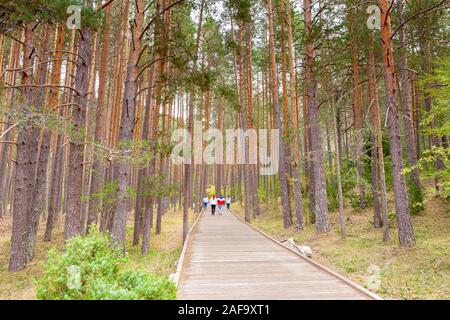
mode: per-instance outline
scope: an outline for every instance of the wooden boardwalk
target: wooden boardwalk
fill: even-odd
[[[204,300],[208,299],[229,300],[237,300],[266,299],[270,300],[331,299],[373,299],[378,297],[329,270],[324,269],[267,237],[228,212],[221,216],[217,214],[213,216],[208,212],[204,212],[199,219],[191,232],[182,256],[178,286],[178,298],[189,300]]]

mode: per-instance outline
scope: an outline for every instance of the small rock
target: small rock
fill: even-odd
[[[293,250],[298,252],[303,255],[310,258],[312,257],[312,249],[308,246],[297,246],[293,238],[289,238],[288,240],[285,240],[281,242],[283,245]]]
[[[288,240],[285,240],[281,242],[283,245],[291,249],[292,250],[298,251],[298,247],[297,247],[293,238],[289,238]]]
[[[179,262],[179,260],[176,260],[174,264],[175,267],[177,267]]]
[[[170,281],[175,282],[176,280],[176,274],[173,273],[169,275],[169,279]]]
[[[307,256],[309,258],[313,257],[312,256],[312,251],[310,247],[308,246],[299,246],[298,249],[302,255]]]

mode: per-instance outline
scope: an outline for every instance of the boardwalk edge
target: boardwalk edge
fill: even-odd
[[[296,251],[289,248],[284,245],[279,241],[258,228],[250,223],[247,222],[232,210],[227,210],[232,213],[236,218],[253,229],[278,245],[296,255],[311,264],[323,270],[328,273],[361,292],[367,296],[375,300],[384,300],[383,298],[365,288],[358,284],[347,278],[335,271],[303,255]]]
[[[179,260],[178,259],[177,267],[175,275],[175,284],[177,290],[179,286],[179,285],[185,257],[187,251],[187,247],[189,242],[190,236],[192,233],[197,223],[202,215],[204,211],[203,209],[197,216],[197,217],[190,229],[187,235],[183,245]]]

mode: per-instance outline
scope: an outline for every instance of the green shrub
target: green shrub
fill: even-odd
[[[344,198],[352,208],[357,209],[361,209],[361,198],[357,190],[357,184],[358,180],[355,166],[356,166],[355,162],[348,160],[344,160],[341,173],[342,173],[342,184],[343,194]],[[373,205],[373,198],[371,189],[372,187],[368,180],[363,176],[360,182],[364,184],[365,191],[364,196],[364,200],[367,206]],[[370,169],[366,169],[364,173],[370,177]]]
[[[37,282],[37,298],[47,300],[167,300],[176,298],[176,290],[173,282],[164,277],[151,275],[144,271],[126,270],[127,257],[123,254],[121,249],[110,245],[110,236],[93,229],[86,238],[78,237],[72,238],[66,243],[65,251],[60,253],[53,249],[49,253],[48,260],[43,269],[44,274]]]
[[[423,195],[422,191],[416,187],[412,179],[411,175],[407,175],[406,178],[406,182],[408,190],[409,207],[412,214],[417,214],[422,211],[424,210]]]
[[[338,189],[336,180],[336,176],[332,182],[331,179],[327,179],[326,189],[327,189],[328,204],[328,208],[330,211],[334,211],[338,209]]]

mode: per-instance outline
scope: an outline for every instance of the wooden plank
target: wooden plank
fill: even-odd
[[[203,212],[203,210],[197,217],[190,229],[187,235],[183,245],[181,254],[177,264],[177,269],[175,275],[175,284],[176,288],[178,288],[182,270],[183,269],[184,261],[186,255],[187,249],[189,243],[189,239],[190,235],[194,229],[201,216]]]
[[[221,216],[204,212],[198,220],[195,227],[190,234],[186,248],[178,285],[178,299],[217,299],[221,300],[238,299],[353,299],[373,299],[377,296],[369,295],[364,291],[323,268],[308,261],[268,237],[228,212]]]

